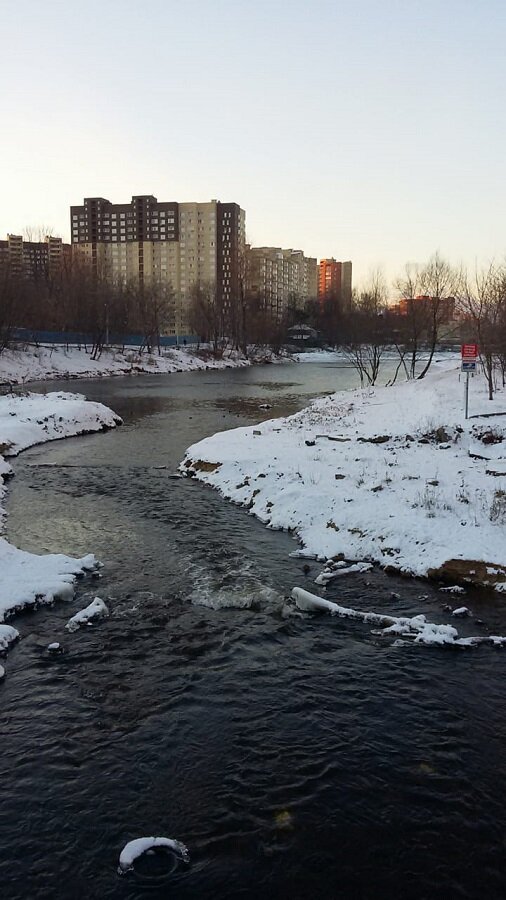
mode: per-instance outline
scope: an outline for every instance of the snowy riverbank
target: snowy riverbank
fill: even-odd
[[[111,428],[122,422],[111,410],[99,403],[89,402],[81,395],[64,393],[50,393],[46,395],[30,394],[23,396],[0,397],[0,534],[4,527],[5,511],[2,504],[5,493],[5,480],[14,473],[6,460],[30,446],[48,441]],[[40,556],[17,549],[0,536],[0,623],[16,611],[25,607],[51,602],[58,597],[72,597],[74,581],[78,575],[94,569],[98,563],[92,555],[77,559],[59,554]],[[2,633],[3,625],[0,629],[0,649]]]
[[[470,389],[470,419],[464,421],[463,382],[454,360],[437,364],[425,379],[387,387],[342,392],[317,400],[297,415],[215,435],[189,448],[181,469],[220,490],[226,498],[244,505],[269,527],[293,530],[302,544],[301,554],[322,559],[365,560],[415,576],[439,577],[452,583],[484,583],[506,591],[506,392],[497,393],[495,401],[487,401],[484,378],[472,378]]]
[[[211,356],[199,355],[186,348],[164,350],[162,355],[141,353],[133,349],[122,351],[104,350],[97,360],[92,359],[90,353],[76,347],[69,348],[43,346],[39,348],[13,349],[4,350],[0,355],[0,384],[20,384],[33,381],[63,378],[91,378],[124,375],[149,374],[166,374],[177,372],[245,367],[257,360],[253,353],[252,360],[246,359],[237,351],[226,351],[222,359],[216,359]],[[267,351],[259,351],[258,361],[273,355]]]

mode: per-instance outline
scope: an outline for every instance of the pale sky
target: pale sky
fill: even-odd
[[[104,196],[116,203],[129,201],[133,194],[153,193],[159,200],[204,201],[213,198],[239,203],[246,211],[247,239],[253,244],[299,248],[314,256],[353,260],[355,283],[379,265],[393,278],[408,261],[424,262],[436,249],[452,261],[471,265],[506,255],[506,195],[505,162],[506,0],[256,0],[149,0],[25,1],[20,5],[0,0],[2,119],[0,142],[0,236],[44,223],[69,240],[69,207],[87,196]]]

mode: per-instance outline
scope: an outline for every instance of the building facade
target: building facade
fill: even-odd
[[[218,298],[225,306],[230,305],[238,295],[244,262],[245,232],[245,213],[237,203],[222,203],[215,199],[205,203],[160,202],[152,195],[134,196],[128,204],[113,204],[105,198],[85,198],[83,205],[70,207],[72,249],[83,254],[90,262],[94,271],[112,279],[137,285],[160,284],[170,288],[172,299],[167,330],[169,334],[190,334],[189,318],[191,293],[194,284],[210,282],[215,285]]]
[[[328,302],[332,302],[339,306],[342,311],[349,311],[351,307],[352,291],[352,265],[351,261],[342,262],[338,261],[333,258],[320,259],[318,275],[318,298],[321,306],[323,306]]]
[[[19,235],[7,234],[7,240],[0,240],[0,264],[4,270],[8,271],[11,277],[35,281],[52,279],[61,271],[65,257],[69,254],[70,246],[64,243],[60,237],[46,236],[44,242],[28,241]]]
[[[317,297],[317,258],[307,258],[301,250],[284,249],[275,247],[247,247],[246,256],[246,282],[248,293],[258,301],[259,306],[268,311],[277,322],[281,321],[289,308],[302,309],[309,300]]]

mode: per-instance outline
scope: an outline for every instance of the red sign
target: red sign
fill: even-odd
[[[461,356],[463,361],[475,361],[478,356],[478,344],[461,344]]]

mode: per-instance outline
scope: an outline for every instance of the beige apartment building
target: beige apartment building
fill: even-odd
[[[71,206],[71,238],[74,251],[83,253],[95,270],[112,279],[139,285],[160,284],[170,288],[172,299],[167,330],[171,335],[188,335],[191,331],[189,317],[191,292],[194,284],[208,282],[215,284],[219,300],[226,306],[230,306],[239,294],[245,243],[245,213],[236,203],[222,203],[216,199],[203,203],[160,202],[152,195],[133,196],[129,204],[113,204],[104,198],[85,198],[83,206]]]
[[[259,305],[268,310],[277,321],[281,321],[289,308],[300,309],[317,296],[317,259],[306,257],[301,250],[284,249],[273,247],[247,247],[246,255],[247,263],[247,276],[246,281],[249,294],[258,299]]]
[[[62,238],[53,236],[46,236],[44,241],[32,241],[26,240],[20,235],[7,234],[7,240],[0,240],[0,266],[7,268],[12,277],[26,279],[34,281],[51,279],[61,271],[64,261],[70,250],[70,246],[63,243]]]

